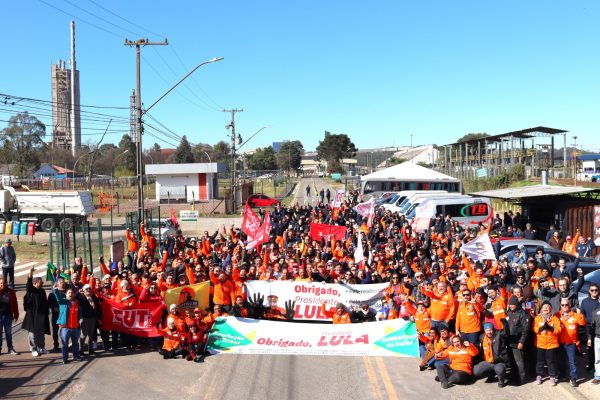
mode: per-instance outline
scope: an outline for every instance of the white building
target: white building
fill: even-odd
[[[182,164],[148,164],[145,166],[146,170],[146,174],[156,176],[156,200],[160,202],[168,200],[175,202],[204,202],[212,200],[218,196],[218,188],[217,173],[223,169],[223,166],[216,163],[186,163]]]

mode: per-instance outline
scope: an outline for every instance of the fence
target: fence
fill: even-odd
[[[72,230],[66,230],[62,228],[55,228],[49,234],[49,261],[59,268],[64,269],[69,268],[73,263],[75,258],[79,256],[82,258],[84,265],[90,265],[93,271],[93,265],[99,265],[94,261],[94,257],[104,256],[110,249],[110,244],[106,248],[103,238],[103,228],[101,218],[94,222],[86,221],[79,225],[75,225]]]

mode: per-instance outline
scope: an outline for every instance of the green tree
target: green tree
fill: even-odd
[[[297,141],[289,141],[283,142],[278,153],[276,155],[276,161],[277,165],[280,170],[297,170],[300,166],[301,160],[304,153],[304,149],[301,142],[296,140]]]
[[[175,152],[173,156],[173,162],[181,164],[182,163],[194,163],[194,155],[192,151],[192,147],[186,137],[185,134],[182,138],[180,143]]]
[[[136,172],[136,144],[132,140],[129,134],[124,134],[120,141],[118,145],[119,149],[118,153],[123,155],[119,157],[115,166],[115,171],[119,171],[123,173],[130,172],[133,176]],[[117,172],[115,172],[115,176],[124,176],[122,175],[117,175]]]
[[[332,134],[326,130],[323,141],[319,141],[319,144],[316,149],[317,151],[317,158],[321,160],[326,160],[329,165],[329,172],[334,172],[332,168],[334,168],[337,172],[341,167],[340,161],[344,158],[350,158],[356,156],[357,148],[346,134]]]
[[[2,130],[2,160],[6,163],[15,163],[17,167],[15,174],[21,177],[27,177],[36,169],[40,167],[40,160],[43,155],[44,148],[47,146],[42,138],[46,135],[46,126],[34,116],[30,115],[27,111],[10,117],[7,127]]]
[[[461,143],[467,141],[485,138],[485,137],[489,137],[490,135],[486,133],[469,133],[465,135],[457,140],[458,143]]]
[[[249,169],[254,170],[275,170],[277,167],[275,158],[275,154],[272,147],[269,146],[264,148],[258,148],[253,154],[248,157],[248,161],[247,165]]]
[[[200,143],[193,146],[192,151],[194,155],[195,162],[202,163],[215,162],[214,157],[213,150],[211,146],[207,144]]]

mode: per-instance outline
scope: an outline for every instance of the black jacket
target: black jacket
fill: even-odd
[[[37,289],[33,285],[31,276],[27,278],[26,291],[23,304],[25,312],[25,316],[22,324],[22,328],[30,332],[43,332],[47,335],[50,335],[49,312],[49,307],[45,290],[42,288]]]
[[[509,309],[506,313],[506,319],[508,323],[508,333],[507,342],[510,347],[517,347],[518,342],[525,346],[530,329],[530,317],[523,309],[519,307],[514,312]]]
[[[376,314],[374,310],[370,309],[369,309],[367,313],[365,313],[360,309],[357,311],[352,311],[351,316],[351,321],[354,323],[371,322],[376,321]]]
[[[492,343],[492,352],[494,360],[493,363],[509,363],[508,350],[508,344],[507,342],[509,334],[509,329],[508,322],[504,319],[502,320],[503,328],[504,329],[495,331],[491,339]],[[484,332],[480,337],[481,349],[481,354],[483,354],[483,343],[486,336]]]
[[[79,293],[76,297],[79,303],[80,317],[83,318],[94,318],[100,320],[102,317],[100,304],[96,295],[92,295],[92,300],[95,306],[92,306],[84,294]]]

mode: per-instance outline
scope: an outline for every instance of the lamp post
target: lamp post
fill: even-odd
[[[82,158],[91,154],[91,152],[89,152],[82,155],[78,158],[74,164],[73,168],[72,177],[72,190],[75,190],[75,169],[77,164]]]
[[[576,140],[577,142],[577,136],[573,136],[574,142],[573,147],[574,145],[573,158],[573,166],[574,176],[573,174],[574,182],[574,186],[577,186],[577,145]]]
[[[142,143],[141,139],[143,130],[143,124],[142,117],[160,101],[165,97],[187,78],[202,66],[225,59],[222,57],[216,57],[199,64],[178,81],[161,96],[148,107],[142,111],[141,106],[140,92],[139,87],[136,93],[136,105],[138,118],[138,122],[137,126],[138,130],[138,139],[136,155],[137,165],[138,165],[137,178],[138,215],[139,221],[137,222],[142,222],[144,205],[143,192],[142,161],[141,163],[142,153]]]

